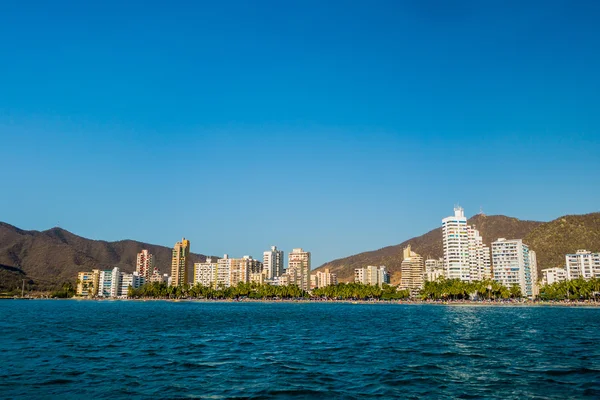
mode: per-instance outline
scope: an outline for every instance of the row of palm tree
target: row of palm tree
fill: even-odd
[[[408,290],[397,290],[396,287],[385,284],[381,287],[374,285],[369,285],[358,283],[340,283],[336,285],[330,285],[325,287],[314,289],[312,292],[313,297],[342,300],[364,300],[375,299],[386,300],[403,299],[408,298],[410,294]]]
[[[420,293],[422,300],[449,300],[484,299],[493,300],[515,298],[521,298],[522,294],[519,286],[513,286],[509,288],[493,280],[487,280],[467,282],[456,279],[447,279],[441,278],[435,281],[426,281],[423,288]]]
[[[552,284],[543,286],[540,289],[540,299],[552,301],[557,300],[596,300],[600,299],[600,278],[594,278],[587,280],[579,277],[578,279],[556,282]]]
[[[245,297],[255,299],[292,299],[305,298],[309,297],[308,293],[300,288],[296,285],[282,286],[277,286],[255,283],[246,283],[240,282],[238,285],[229,287],[209,287],[198,284],[192,286],[188,284],[177,286],[169,286],[163,282],[153,282],[144,285],[136,289],[129,287],[128,292],[128,297],[133,298],[168,298],[172,299],[189,298],[218,299],[237,299]]]

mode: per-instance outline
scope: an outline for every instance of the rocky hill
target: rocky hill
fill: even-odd
[[[538,270],[545,268],[564,265],[564,254],[574,252],[578,249],[583,248],[595,251],[600,251],[600,212],[577,216],[566,216],[547,223],[532,221],[527,221],[500,215],[496,216],[476,215],[469,219],[469,224],[475,226],[480,232],[485,242],[488,246],[499,237],[510,239],[522,239],[537,253],[538,261]],[[349,281],[353,279],[354,268],[363,267],[369,265],[386,265],[390,271],[393,285],[400,281],[400,268],[403,248],[410,244],[413,250],[425,258],[439,258],[443,255],[441,226],[421,236],[410,239],[400,244],[358,254],[326,263],[317,269],[328,268],[337,274],[340,281]]]
[[[49,289],[68,281],[75,283],[77,271],[118,267],[128,272],[134,271],[137,253],[143,249],[148,249],[155,257],[155,265],[164,273],[170,273],[171,248],[128,240],[109,242],[83,238],[60,228],[54,228],[44,231],[25,231],[8,224],[0,222],[0,290],[13,290],[16,282],[19,289],[23,279],[27,279],[28,288]],[[206,256],[199,254],[191,254],[191,262],[205,261]]]

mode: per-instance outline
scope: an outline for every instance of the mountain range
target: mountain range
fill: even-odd
[[[600,213],[592,213],[583,215],[570,215],[561,217],[549,222],[528,221],[500,215],[489,216],[482,214],[475,215],[468,220],[469,224],[477,228],[487,245],[501,237],[508,239],[523,239],[537,255],[538,276],[541,277],[541,269],[553,267],[564,267],[565,261],[565,254],[572,253],[579,249],[587,249],[595,252],[600,251]],[[328,269],[337,274],[339,281],[352,281],[354,274],[354,269],[370,265],[385,265],[390,272],[392,284],[398,284],[400,280],[400,268],[403,258],[403,249],[410,244],[412,250],[426,258],[443,258],[442,229],[439,227],[423,235],[410,239],[399,244],[357,254],[328,262],[318,268],[318,270]]]
[[[128,272],[134,271],[137,252],[147,248],[155,257],[155,265],[164,273],[170,273],[171,248],[130,240],[110,242],[83,238],[58,227],[43,231],[26,231],[0,221],[0,290],[14,290],[20,287],[25,279],[28,289],[47,290],[58,286],[67,281],[74,283],[78,271],[110,268],[117,266]],[[477,228],[488,246],[499,237],[510,239],[522,239],[537,253],[538,271],[545,268],[564,266],[564,255],[580,249],[600,252],[600,212],[582,215],[570,215],[561,217],[549,222],[528,221],[500,215],[490,216],[479,214],[469,219],[468,223]],[[357,254],[325,263],[317,270],[329,269],[337,274],[340,281],[352,281],[355,268],[370,265],[385,265],[391,273],[392,284],[399,283],[403,249],[410,244],[413,250],[425,258],[439,258],[443,256],[441,228],[437,228],[425,234],[399,244]],[[191,263],[205,261],[206,255],[192,253],[190,257]]]
[[[12,290],[16,287],[21,288],[22,279],[26,279],[28,288],[41,290],[50,289],[60,285],[67,281],[75,282],[78,271],[88,271],[95,268],[104,269],[118,266],[126,272],[135,271],[137,253],[146,248],[155,256],[155,264],[162,273],[170,273],[172,248],[129,240],[111,242],[87,239],[57,227],[44,231],[26,231],[6,223],[0,222],[0,290]],[[206,255],[192,253],[190,257],[191,263],[205,261]]]

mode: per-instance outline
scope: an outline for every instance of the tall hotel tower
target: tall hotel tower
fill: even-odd
[[[275,277],[279,277],[283,274],[284,252],[280,250],[278,250],[276,246],[272,246],[271,250],[263,252],[263,260],[265,276],[266,279],[271,280]]]
[[[181,242],[177,242],[174,247],[172,254],[172,261],[171,272],[172,286],[179,286],[190,282],[191,275],[188,270],[189,268],[190,241],[183,238]]]
[[[148,281],[153,272],[154,266],[154,259],[153,255],[148,252],[149,251],[145,249],[141,251],[141,252],[137,254],[136,267],[136,271],[140,276],[144,277],[146,281]]]
[[[470,281],[470,275],[469,238],[469,230],[463,208],[458,206],[454,208],[454,216],[447,217],[442,220],[443,247],[444,257],[444,271],[446,279],[460,279],[463,281]]]
[[[290,279],[292,284],[297,284],[302,290],[310,290],[311,252],[306,252],[301,248],[295,248],[288,255],[288,268],[286,272],[291,278]]]

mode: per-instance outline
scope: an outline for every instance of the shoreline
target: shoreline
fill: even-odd
[[[169,302],[204,303],[266,303],[270,304],[285,303],[312,304],[344,304],[363,305],[367,304],[376,305],[409,305],[418,306],[422,305],[443,306],[466,307],[542,307],[587,308],[600,308],[600,302],[535,302],[527,301],[523,302],[481,301],[416,301],[391,300],[389,301],[381,300],[372,301],[366,300],[321,300],[299,299],[280,299],[276,300],[266,299],[185,299],[151,298],[142,299],[138,298],[79,298],[75,297],[71,298],[21,298],[5,297],[0,300],[60,300],[83,301],[96,301],[100,302],[107,301],[148,302],[160,301]]]

